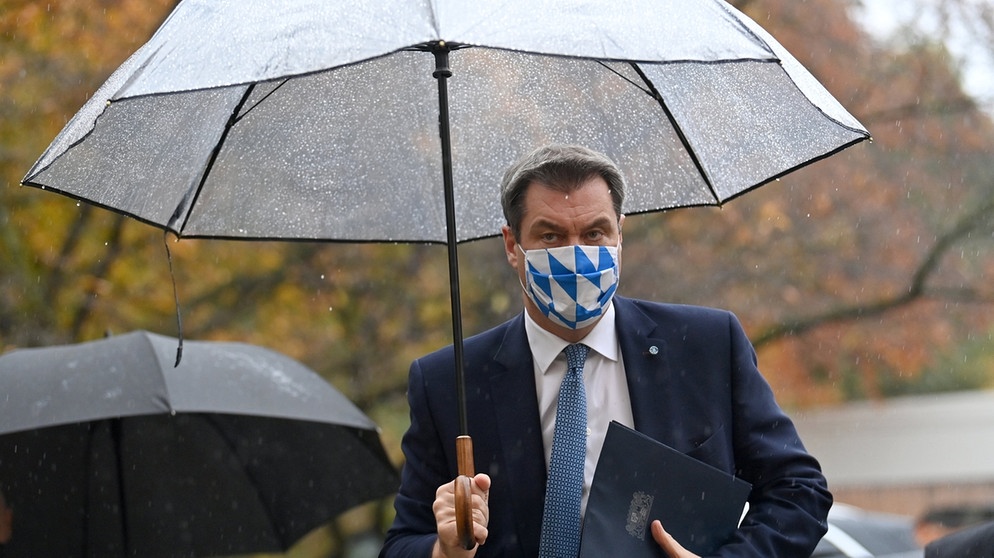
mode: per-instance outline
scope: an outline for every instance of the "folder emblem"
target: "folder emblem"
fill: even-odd
[[[626,530],[631,536],[641,540],[645,540],[646,527],[648,520],[654,497],[641,491],[636,491],[633,494],[629,510]]]

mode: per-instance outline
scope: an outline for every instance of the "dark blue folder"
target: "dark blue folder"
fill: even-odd
[[[737,528],[751,489],[749,483],[686,455],[643,434],[612,421],[609,427],[593,480],[586,510],[582,534],[580,558],[603,558],[607,556],[623,556],[627,558],[656,558],[666,556],[651,537],[650,526],[653,519],[660,519],[664,527],[681,545],[699,555],[711,553],[723,544]]]

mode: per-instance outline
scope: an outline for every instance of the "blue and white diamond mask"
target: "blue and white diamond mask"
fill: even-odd
[[[543,314],[559,325],[572,329],[580,329],[593,324],[604,312],[616,292],[619,276],[617,257],[618,248],[614,246],[585,246],[577,245],[543,249],[525,250],[518,245],[526,260],[526,285],[522,285],[523,290]]]

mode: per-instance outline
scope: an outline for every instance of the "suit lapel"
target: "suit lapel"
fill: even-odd
[[[668,341],[658,331],[656,321],[648,317],[632,300],[615,296],[616,326],[627,378],[635,429],[657,440],[664,441],[668,439],[667,416],[672,410],[661,404],[662,396],[668,392],[667,387],[671,384]]]
[[[533,369],[533,362],[524,327],[523,315],[519,315],[508,327],[503,341],[494,358],[497,365],[490,379],[490,387],[493,399],[495,418],[507,470],[505,476],[513,502],[512,508],[524,555],[537,555],[546,478],[544,451]]]

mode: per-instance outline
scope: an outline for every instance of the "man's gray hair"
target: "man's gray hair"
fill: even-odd
[[[505,219],[515,237],[519,237],[521,224],[524,217],[524,199],[528,186],[533,182],[538,182],[550,188],[568,193],[577,189],[589,179],[597,175],[603,178],[609,187],[616,215],[620,218],[625,192],[625,182],[622,174],[614,162],[602,153],[577,145],[548,145],[535,150],[507,169],[501,183],[501,203]]]

